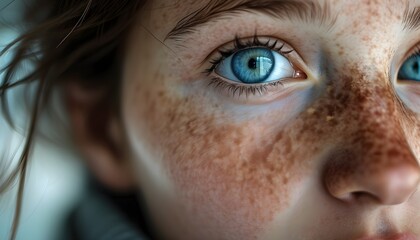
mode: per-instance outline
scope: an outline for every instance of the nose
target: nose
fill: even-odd
[[[324,180],[327,191],[332,197],[345,202],[359,202],[363,200],[368,200],[376,202],[383,205],[394,205],[404,203],[417,189],[420,177],[420,173],[418,165],[412,155],[404,154],[405,149],[399,149],[400,153],[396,152],[387,156],[374,156],[366,154],[367,152],[358,153],[354,150],[340,150],[330,155],[324,176]]]
[[[396,108],[390,109],[381,105],[382,116],[372,116],[367,109],[371,109],[378,106],[377,102],[365,103],[365,107],[360,107],[361,111],[357,112],[356,117],[352,120],[353,124],[343,131],[341,135],[336,138],[340,144],[336,144],[326,155],[324,169],[322,176],[325,188],[330,196],[341,201],[350,202],[372,201],[383,205],[394,205],[406,202],[417,189],[420,178],[420,168],[416,157],[413,153],[401,122],[401,116],[397,112]]]

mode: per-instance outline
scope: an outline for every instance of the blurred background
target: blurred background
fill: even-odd
[[[35,142],[35,147],[29,164],[20,223],[17,239],[22,240],[33,240],[66,239],[63,227],[68,213],[71,209],[83,196],[86,182],[86,173],[75,155],[68,150],[64,150],[49,140],[39,136]],[[15,88],[8,97],[13,123],[17,124],[14,129],[8,125],[2,112],[0,116],[0,181],[4,180],[7,174],[17,163],[25,138],[25,129],[27,124],[28,114],[23,99],[26,93],[24,89],[31,86],[25,86],[21,88]],[[28,2],[23,0],[0,0],[0,51],[8,43],[18,36],[25,26],[17,23],[22,16],[22,9]],[[4,194],[0,195],[0,239],[8,239],[15,209],[17,184],[16,183]],[[51,133],[57,137],[63,137],[53,124],[43,124],[43,132]],[[0,68],[4,67],[10,59],[12,52],[0,57]],[[28,65],[23,67],[22,72],[31,67]]]

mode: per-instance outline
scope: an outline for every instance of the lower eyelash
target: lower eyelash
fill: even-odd
[[[227,82],[227,81],[222,79],[218,77],[213,77],[208,85],[220,90],[227,90],[230,95],[231,93],[234,98],[237,94],[238,97],[244,95],[247,97],[250,95],[257,95],[257,94],[261,96],[265,94],[269,91],[269,88],[274,87],[283,86],[283,83],[280,81],[271,82],[263,84],[250,85],[246,85]]]

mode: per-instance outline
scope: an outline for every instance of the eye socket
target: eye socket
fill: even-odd
[[[284,78],[292,78],[295,74],[295,70],[287,58],[276,51],[263,47],[253,47],[244,49],[238,51],[220,62],[218,66],[216,67],[215,72],[226,79],[237,82],[247,84],[254,84],[274,82]]]
[[[420,82],[420,55],[417,53],[407,59],[403,64],[400,69],[398,73],[398,79],[400,80],[404,80],[415,81]]]

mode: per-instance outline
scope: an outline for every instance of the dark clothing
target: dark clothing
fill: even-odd
[[[151,238],[144,229],[147,229],[143,216],[145,216],[140,209],[138,198],[133,195],[119,196],[112,193],[97,186],[95,186],[93,191],[90,191],[91,194],[85,198],[75,209],[72,213],[69,219],[69,223],[72,239],[79,240],[146,240]]]

